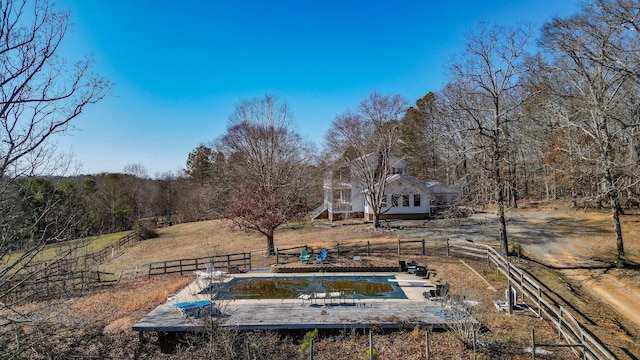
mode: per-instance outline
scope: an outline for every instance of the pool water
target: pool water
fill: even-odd
[[[212,295],[216,299],[295,299],[302,293],[314,293],[340,291],[357,299],[407,299],[406,295],[397,284],[388,282],[389,279],[395,279],[393,275],[345,276],[332,276],[284,276],[235,278],[225,283],[212,283],[198,294]]]

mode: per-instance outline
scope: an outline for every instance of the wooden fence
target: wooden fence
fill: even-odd
[[[112,246],[104,248],[96,252],[87,253],[79,257],[83,260],[84,266],[98,265],[104,262],[118,254],[126,247],[130,247],[132,243],[138,242],[139,241],[137,237],[134,232],[132,232],[121,238],[115,243]]]
[[[76,295],[83,291],[92,289],[101,284],[110,283],[117,281],[112,273],[93,271],[76,270],[65,273],[49,273],[43,274],[37,277],[23,276],[19,275],[4,283],[3,289],[0,290],[4,302],[10,301],[16,303],[23,301],[36,299],[43,300],[68,295]]]
[[[132,232],[122,237],[114,244],[101,250],[94,252],[85,254],[81,256],[85,267],[87,266],[100,264],[112,258],[117,254],[118,254],[127,247],[130,247],[132,243],[138,242],[138,238],[137,238],[135,233]]]
[[[247,271],[251,270],[251,253],[237,253],[233,254],[221,255],[187,259],[177,259],[150,263],[148,266],[148,277],[159,275],[180,273],[182,275],[186,273],[192,273],[198,270],[205,270],[205,263],[212,263],[215,268],[224,269],[229,272],[234,272]]]

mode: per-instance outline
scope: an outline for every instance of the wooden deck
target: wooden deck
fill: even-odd
[[[438,315],[443,307],[435,302],[384,301],[380,302],[331,303],[314,305],[298,302],[279,302],[253,301],[248,303],[244,300],[221,304],[223,316],[218,317],[220,326],[245,330],[268,329],[333,329],[378,327],[385,328],[414,328],[417,324],[422,327],[445,328],[449,322]],[[179,310],[171,305],[160,305],[132,327],[134,331],[151,331],[178,332],[198,330],[202,325],[199,319],[191,318],[183,318]]]
[[[245,330],[264,329],[334,329],[380,327],[385,328],[414,328],[417,324],[422,327],[445,328],[449,322],[441,317],[440,311],[445,308],[441,303],[433,301],[425,301],[422,296],[422,292],[433,287],[429,282],[425,281],[424,286],[401,286],[408,299],[334,299],[318,300],[312,303],[298,299],[270,300],[229,300],[214,304],[223,314],[217,318],[221,327],[234,328]],[[194,301],[193,297],[189,299],[187,294],[196,294],[203,285],[196,281],[188,287],[172,302],[157,307],[133,326],[133,331],[181,332],[198,330],[202,325],[202,320],[195,318],[184,318],[179,309],[171,304],[176,301]],[[395,274],[397,279],[414,280],[416,276],[409,274]]]

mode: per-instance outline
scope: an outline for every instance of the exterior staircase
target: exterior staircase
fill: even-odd
[[[311,220],[314,220],[326,210],[326,208],[324,204],[322,204],[312,211],[310,215]]]

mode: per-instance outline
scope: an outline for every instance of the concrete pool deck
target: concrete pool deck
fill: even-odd
[[[408,299],[358,299],[348,298],[317,300],[315,304],[299,299],[249,299],[216,301],[215,305],[221,313],[219,326],[244,330],[261,329],[312,329],[317,328],[326,329],[365,328],[373,326],[386,328],[413,327],[418,326],[439,328],[444,327],[450,322],[438,315],[439,311],[444,308],[442,303],[424,300],[422,293],[436,287],[427,280],[421,287],[401,280],[409,281],[418,279],[415,275],[403,273],[308,273],[304,274],[252,273],[230,275],[225,281],[235,278],[257,278],[327,276],[372,276],[377,275],[394,276]],[[208,295],[198,294],[211,283],[210,279],[199,278],[179,292],[172,300],[157,307],[134,325],[132,330],[144,332],[148,331],[171,332],[194,331],[201,327],[201,319],[190,317],[183,317],[179,309],[173,305],[179,302],[190,302],[208,299]]]

